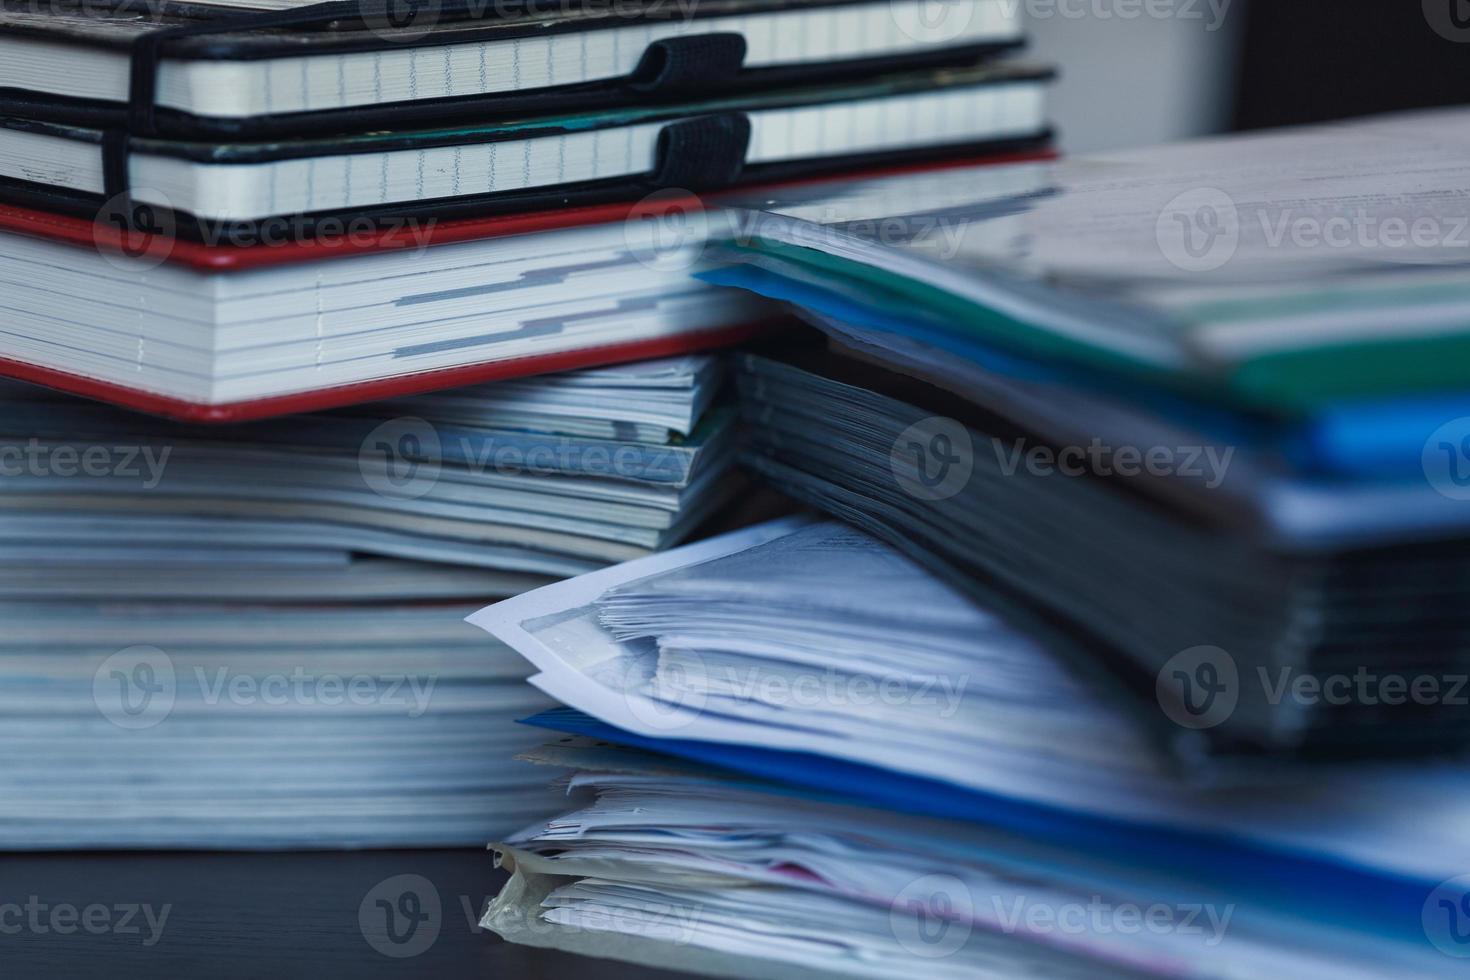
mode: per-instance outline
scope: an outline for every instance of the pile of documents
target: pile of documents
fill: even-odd
[[[787,518],[554,585],[483,610],[471,620],[526,656],[538,671],[531,682],[569,706],[532,722],[570,735],[523,757],[559,769],[577,808],[528,827],[497,846],[516,876],[486,912],[485,925],[511,940],[723,975],[994,976],[1455,976],[1455,965],[1423,931],[1438,911],[1432,900],[1464,901],[1470,886],[1440,881],[1470,859],[1463,819],[1463,764],[1328,770],[1227,787],[1191,785],[1130,735],[1126,721],[1078,687],[1044,650],[895,551],[847,525]]]
[[[1465,509],[1470,390],[1464,371],[1470,259],[1455,237],[1470,223],[1460,110],[1110,154],[1052,164],[907,175],[814,188],[740,217],[715,278],[795,302],[830,339],[829,348],[744,357],[740,370],[754,469],[794,496],[870,530],[1029,631],[1138,708],[1181,753],[1329,756],[1456,751],[1470,741],[1462,678],[1470,671],[1470,510]]]
[[[1470,384],[1464,370],[1467,256],[1454,238],[1470,224],[1461,111],[1061,161],[968,167],[818,183],[731,207],[702,278],[786,302],[820,331],[737,356],[748,469],[839,522],[796,516],[542,587],[471,617],[533,664],[532,685],[564,706],[528,720],[561,736],[521,757],[559,772],[571,809],[495,843],[513,877],[483,922],[512,941],[726,976],[1458,976],[1464,955],[1470,855],[1464,822],[1470,571]]]
[[[684,536],[735,492],[730,410],[715,403],[723,372],[712,356],[694,355],[450,392],[273,422],[211,428],[169,423],[22,385],[6,387],[0,416],[0,510],[7,570],[0,578],[0,605],[8,628],[0,649],[6,691],[5,734],[17,753],[3,780],[0,833],[7,847],[218,847],[470,845],[509,831],[553,806],[540,773],[508,760],[538,740],[512,721],[549,705],[508,649],[487,650],[463,618],[488,600],[660,549]]]

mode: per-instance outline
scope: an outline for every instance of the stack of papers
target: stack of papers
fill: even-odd
[[[1003,614],[1115,688],[1184,753],[1335,755],[1456,751],[1470,736],[1459,693],[1466,671],[1464,582],[1470,566],[1464,423],[1470,404],[1463,366],[1466,250],[1453,244],[1470,221],[1457,110],[1028,165],[854,181],[771,200],[733,219],[725,266],[706,276],[791,302],[831,338],[835,353],[799,352],[741,360],[752,468],[793,496],[864,527]],[[1229,707],[1210,716],[1205,688],[1229,687]]]
[[[535,685],[597,721],[551,712],[537,724],[660,751],[657,757],[591,740],[564,739],[528,753],[526,759],[571,770],[561,784],[577,796],[577,809],[526,828],[498,846],[517,875],[486,913],[485,925],[515,941],[731,976],[814,968],[844,975],[1094,975],[1192,977],[1454,975],[1428,929],[1435,897],[1459,902],[1467,889],[1441,884],[1446,869],[1470,860],[1463,824],[1462,765],[1323,769],[1307,784],[1290,775],[1230,788],[1188,785],[1127,736],[1127,726],[1067,679],[1047,654],[889,548],[845,525],[796,519],[763,525],[533,592],[482,611],[471,620],[533,661]],[[869,618],[911,639],[899,658],[890,643],[861,641]],[[974,636],[968,655],[943,651],[948,628]],[[952,697],[930,697],[947,679]]]
[[[1463,350],[1470,211],[1462,193],[1470,174],[1464,155],[1467,109],[1451,109],[1086,156],[1021,168],[1039,186],[1027,194],[1012,191],[1021,176],[1003,169],[859,179],[772,196],[734,222],[733,252],[818,309],[846,304],[844,314],[974,360],[1028,359],[1085,387],[1142,394],[1155,387],[1186,401],[1216,402],[1292,418],[1352,399],[1464,391],[1463,378],[1449,358]]]
[[[1115,769],[1148,774],[1147,746],[1087,698],[1084,691],[1032,641],[943,586],[905,558],[849,526],[792,519],[760,526],[546,587],[485,610],[472,620],[525,654],[540,671],[531,682],[561,702],[635,734],[755,745],[829,755],[983,789],[1002,776],[1047,798],[1073,793]],[[799,580],[773,569],[799,570]]]
[[[713,357],[691,356],[563,375],[499,388],[470,388],[347,412],[225,428],[176,425],[20,385],[5,388],[0,442],[1,612],[9,628],[0,646],[0,674],[7,678],[3,728],[18,757],[1,780],[0,830],[8,847],[213,847],[466,846],[506,833],[549,808],[545,778],[510,759],[539,739],[512,721],[553,704],[525,683],[525,665],[505,647],[488,651],[462,619],[483,602],[673,544],[734,493],[729,411],[715,403],[724,373]]]

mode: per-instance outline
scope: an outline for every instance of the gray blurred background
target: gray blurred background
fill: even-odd
[[[1065,66],[1051,99],[1065,152],[1075,152],[1160,142],[1222,131],[1304,123],[1416,107],[1470,103],[1470,31],[1446,28],[1457,4],[1460,24],[1470,18],[1470,0],[1020,0],[1027,14],[1034,57]]]

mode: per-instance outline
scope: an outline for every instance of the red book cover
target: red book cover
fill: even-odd
[[[720,204],[720,196],[661,194],[641,202],[609,204],[386,228],[369,234],[341,235],[253,245],[207,244],[161,234],[145,237],[103,222],[0,204],[0,231],[28,235],[82,247],[151,258],[203,272],[224,275],[240,271],[341,259],[407,248],[415,249],[636,219],[642,209],[693,212]],[[319,410],[473,384],[682,354],[740,343],[776,327],[774,323],[755,323],[683,335],[429,371],[261,399],[223,404],[195,403],[0,357],[0,375],[145,412],[192,422],[227,423]],[[1046,160],[1054,153],[1030,153],[905,166],[771,185],[785,187],[844,179],[865,178],[900,172]],[[742,197],[762,190],[748,187],[737,191]]]

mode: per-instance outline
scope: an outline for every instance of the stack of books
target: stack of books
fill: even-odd
[[[0,844],[16,847],[273,847],[466,845],[501,836],[550,807],[538,772],[509,760],[538,739],[510,720],[549,706],[508,650],[485,651],[463,617],[489,601],[673,547],[744,500],[725,365],[706,352],[791,324],[775,303],[689,275],[721,194],[795,187],[812,178],[1048,153],[1044,68],[997,59],[1023,43],[1016,7],[1004,0],[965,0],[956,19],[933,20],[922,0],[730,0],[701,4],[411,4],[226,0],[148,5],[0,2],[0,275],[8,316],[0,340],[0,523],[5,527],[0,601],[13,628],[0,648],[0,670],[15,682],[5,729],[27,756],[7,777]]]
[[[311,4],[231,0],[160,6],[151,18],[112,16],[96,4],[35,6],[8,0],[0,9],[0,268],[11,318],[0,344],[0,368],[10,375],[164,414],[236,421],[500,378],[659,356],[731,342],[758,328],[767,308],[745,295],[708,288],[663,253],[668,218],[701,214],[708,194],[736,186],[1046,147],[1045,69],[980,61],[1021,42],[1017,10],[1004,0],[967,0],[955,22],[926,18],[924,1],[629,3],[388,6],[378,0]]]

